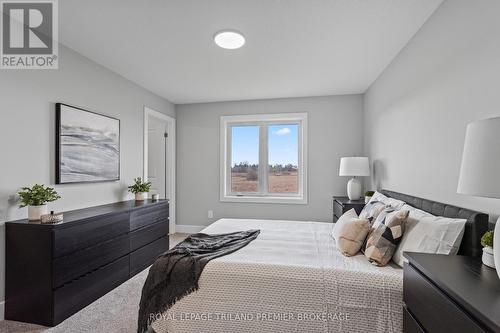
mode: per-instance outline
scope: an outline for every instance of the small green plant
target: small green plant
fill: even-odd
[[[491,231],[488,231],[482,236],[481,241],[481,245],[484,247],[489,247],[493,248],[493,242],[494,232],[490,230]]]
[[[149,192],[149,191],[151,187],[151,182],[144,182],[141,177],[139,177],[134,179],[134,184],[128,187],[129,191],[135,194],[138,193]]]
[[[375,192],[373,191],[366,191],[365,193],[365,197],[371,197],[373,196]]]
[[[58,194],[54,189],[55,188],[47,187],[44,185],[34,184],[31,188],[27,187],[22,187],[18,194],[21,199],[21,203],[20,208],[28,206],[38,206],[46,204],[48,202],[52,202],[57,200],[61,198]]]

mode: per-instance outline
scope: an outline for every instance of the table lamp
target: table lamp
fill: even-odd
[[[496,117],[472,122],[467,126],[457,193],[492,198],[500,198],[500,117]],[[493,247],[495,264],[499,278],[500,276],[500,217],[495,226]]]
[[[342,157],[340,163],[340,167],[339,176],[348,176],[352,177],[349,181],[347,185],[347,193],[350,200],[359,200],[362,194],[361,187],[361,181],[355,177],[370,176],[369,162],[368,157]]]

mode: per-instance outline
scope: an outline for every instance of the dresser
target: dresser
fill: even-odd
[[[333,196],[333,222],[335,222],[347,211],[354,208],[357,214],[359,215],[365,205],[364,197],[359,200],[351,200],[347,197],[339,196]]]
[[[167,200],[154,201],[148,200],[142,202],[136,201],[128,201],[64,212],[64,221],[56,224],[42,224],[38,221],[23,220],[6,222],[6,244],[5,319],[33,323],[53,327],[152,264],[158,255],[169,249],[169,206]]]
[[[404,253],[409,262],[404,264],[403,293],[403,310],[404,332],[408,333],[419,332],[451,332],[455,333],[492,332],[500,332],[500,281],[495,270],[484,265],[479,257],[457,256],[451,256],[415,253]]]

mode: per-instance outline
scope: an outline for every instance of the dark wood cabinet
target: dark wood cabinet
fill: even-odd
[[[359,215],[365,205],[364,198],[357,200],[349,200],[349,197],[333,196],[333,222],[335,222],[347,211],[354,208],[358,215]]]
[[[404,264],[403,291],[403,320],[404,332],[408,333],[419,332],[496,332],[500,332],[500,282],[495,270],[483,265],[479,257],[453,256],[414,253],[404,253],[409,262]]]
[[[32,222],[25,220],[6,222],[6,284],[5,319],[33,323],[48,326],[54,326],[113,289],[153,263],[158,255],[168,250],[169,244],[169,206],[166,200],[155,201],[147,200],[143,202],[129,201],[65,212],[63,222],[55,224],[42,224],[36,221]]]

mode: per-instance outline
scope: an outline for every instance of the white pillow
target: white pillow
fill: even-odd
[[[436,216],[415,208],[406,204],[405,206],[410,212],[409,216],[405,224],[405,233],[392,258],[395,263],[402,267],[405,260],[407,259],[403,258],[403,252],[414,252],[452,255],[457,254],[464,234],[466,219],[455,219]]]
[[[332,232],[332,237],[336,240],[334,241],[338,242],[340,238],[340,232],[343,226],[343,225],[348,224],[351,220],[353,218],[357,219],[358,215],[354,209],[350,209],[341,216],[334,225]]]
[[[432,214],[422,210],[416,208],[406,203],[402,206],[402,208],[400,209],[410,211],[410,217],[417,219],[424,217],[434,217],[436,216]]]
[[[388,206],[390,206],[396,210],[400,210],[406,202],[392,198],[390,198],[381,193],[377,191],[376,191],[372,197],[370,201],[379,201],[383,203]]]

